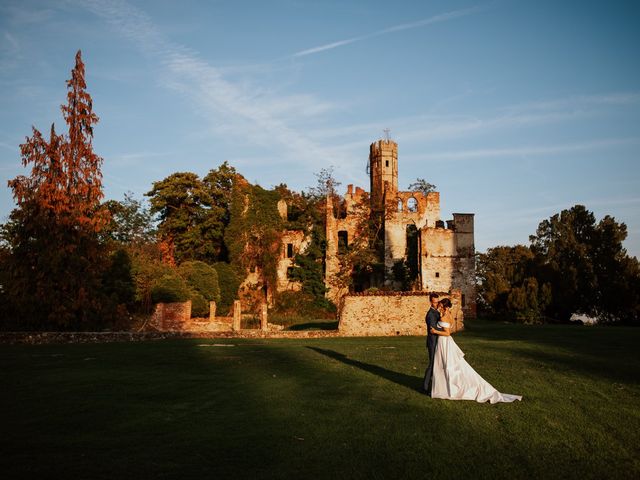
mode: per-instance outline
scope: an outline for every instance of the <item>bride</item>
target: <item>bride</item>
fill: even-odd
[[[434,365],[431,396],[435,398],[457,400],[475,400],[480,403],[488,401],[493,404],[499,402],[511,402],[522,399],[521,395],[504,394],[499,392],[479,375],[467,362],[464,358],[464,354],[450,335],[451,301],[446,298],[439,302],[438,308],[441,313],[441,320],[437,325],[444,330],[438,337],[434,358]],[[435,329],[432,333],[438,333]]]

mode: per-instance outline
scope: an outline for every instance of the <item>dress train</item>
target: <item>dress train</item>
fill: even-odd
[[[452,337],[439,336],[434,357],[434,364],[431,397],[435,398],[457,400],[474,400],[478,402],[484,402],[488,401],[492,404],[500,402],[512,402],[523,398],[519,395],[501,393],[479,375],[468,363],[464,358],[464,354]],[[441,326],[448,327],[447,323],[441,322]]]

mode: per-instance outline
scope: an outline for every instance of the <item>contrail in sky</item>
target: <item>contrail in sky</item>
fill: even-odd
[[[457,18],[470,15],[486,9],[484,6],[457,10],[440,14],[421,20],[398,25],[390,27],[368,34],[338,41],[304,50],[294,53],[291,57],[300,57],[328,50],[347,45],[367,39],[376,37],[400,31],[412,29],[446,21]]]

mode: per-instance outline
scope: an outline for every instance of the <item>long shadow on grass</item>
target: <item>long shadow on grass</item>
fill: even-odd
[[[3,431],[0,447],[0,466],[5,478],[32,478],[59,477],[103,479],[177,478],[291,478],[304,471],[308,478],[378,479],[383,478],[534,478],[548,476],[551,467],[554,478],[632,478],[637,477],[637,463],[628,469],[627,458],[613,449],[593,455],[591,449],[572,448],[558,460],[557,450],[565,448],[570,425],[561,423],[550,430],[549,436],[532,435],[534,442],[523,439],[530,429],[549,427],[549,421],[560,419],[520,404],[515,409],[456,403],[423,401],[416,396],[394,394],[372,399],[367,385],[353,385],[351,398],[341,388],[354,375],[326,368],[313,353],[301,354],[304,348],[413,390],[418,387],[421,379],[351,359],[332,350],[306,346],[309,341],[352,352],[367,341],[344,339],[292,341],[288,340],[198,339],[123,344],[34,346],[11,346],[0,349],[2,386],[10,393],[0,396]],[[460,455],[426,455],[444,439],[454,441]],[[582,435],[599,435],[602,443],[614,436],[578,425],[574,437],[581,446]],[[546,458],[557,459],[551,466]]]
[[[307,346],[307,348],[321,354],[348,365],[354,366],[360,369],[373,374],[407,388],[416,391],[421,392],[422,382],[422,377],[416,377],[389,370],[379,366],[365,363],[352,359],[341,353],[316,347]]]
[[[597,375],[609,380],[619,380],[625,382],[637,381],[638,377],[637,371],[640,358],[636,346],[640,337],[640,329],[625,327],[583,327],[560,325],[528,326],[516,325],[505,325],[497,322],[471,321],[463,334],[463,338],[470,339],[489,340],[494,346],[486,345],[482,348],[495,348],[500,349],[504,342],[513,342],[506,349],[514,354],[558,368],[592,375]]]
[[[636,359],[640,358],[638,351],[635,347],[640,339],[640,329],[631,327],[611,327],[603,326],[587,327],[564,325],[533,325],[527,326],[494,321],[472,320],[465,324],[464,336],[495,341],[521,341],[540,344],[547,348],[551,346],[574,351],[582,355],[610,356],[613,351],[617,355],[630,355]]]
[[[552,371],[560,371],[571,372],[591,377],[596,377],[609,381],[617,381],[625,383],[638,383],[638,362],[629,363],[619,362],[616,357],[589,355],[585,353],[579,354],[562,351],[551,351],[540,348],[534,349],[526,347],[512,346],[508,350],[519,357],[526,358]],[[496,351],[503,350],[495,347],[483,347]]]

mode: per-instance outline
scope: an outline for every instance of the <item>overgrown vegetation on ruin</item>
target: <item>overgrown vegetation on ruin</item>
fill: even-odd
[[[277,265],[280,258],[283,221],[278,211],[277,204],[281,197],[277,191],[264,189],[258,185],[251,185],[242,178],[238,176],[233,187],[230,209],[230,222],[225,232],[225,243],[229,252],[231,263],[237,266],[240,272],[259,271],[263,284],[264,289],[270,289],[274,290],[277,282]]]

